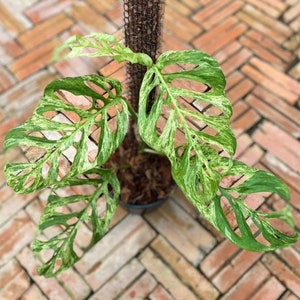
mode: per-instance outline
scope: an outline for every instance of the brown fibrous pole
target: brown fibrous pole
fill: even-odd
[[[151,57],[154,62],[155,62],[160,50],[161,46],[162,22],[164,10],[164,1],[158,0],[123,0],[124,8],[123,12],[124,20],[125,45],[135,52],[145,53]],[[144,75],[146,71],[146,67],[136,64],[127,64],[127,74],[129,95],[131,104],[135,111],[138,111],[139,92]],[[152,99],[148,99],[150,108]]]

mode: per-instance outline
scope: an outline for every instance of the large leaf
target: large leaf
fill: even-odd
[[[259,251],[266,251],[288,246],[296,242],[299,238],[299,234],[294,231],[295,228],[289,206],[282,211],[274,213],[264,213],[256,211],[247,206],[245,199],[248,195],[264,192],[276,193],[284,199],[289,200],[289,192],[287,186],[278,178],[270,173],[253,168],[232,159],[235,149],[236,141],[229,124],[231,113],[231,104],[225,96],[225,79],[218,63],[211,57],[200,51],[192,50],[190,51],[168,52],[159,57],[157,64],[150,68],[146,74],[141,88],[140,95],[139,128],[142,139],[155,150],[167,156],[171,160],[173,177],[186,196],[201,213],[207,219],[222,233],[230,240],[240,247],[248,250]],[[243,177],[243,183],[225,188],[220,185],[223,178],[231,176],[237,178]],[[294,232],[289,234],[283,233],[272,225],[273,219],[287,224]],[[149,108],[148,103],[152,93],[156,94],[153,106]],[[229,221],[228,208],[234,218],[235,226]],[[203,103],[209,105],[208,109],[202,111],[195,108],[203,107]],[[188,69],[174,67],[174,64],[184,65]],[[260,232],[263,238],[256,238]],[[216,109],[218,113],[209,114]],[[204,84],[208,89],[203,89]],[[255,227],[257,232],[250,227]]]
[[[102,238],[107,229],[111,219],[115,213],[118,202],[120,190],[119,182],[113,173],[108,170],[94,169],[83,175],[89,176],[93,175],[93,179],[82,176],[70,179],[62,180],[57,187],[57,190],[52,192],[48,199],[46,207],[38,226],[39,232],[43,234],[46,239],[36,238],[32,244],[32,248],[34,252],[43,254],[44,251],[50,250],[51,255],[44,264],[38,267],[39,274],[48,277],[52,277],[70,267],[80,259],[81,251],[86,251]],[[76,245],[76,238],[80,232],[81,226],[89,227],[91,231],[90,239],[87,245],[83,249],[79,250],[79,244]],[[49,229],[56,233],[48,238]],[[74,189],[73,193],[69,194],[72,189]],[[64,189],[68,190],[67,194]],[[104,205],[106,207],[101,210]],[[58,195],[59,193],[64,195]]]
[[[234,135],[229,125],[229,121],[232,111],[230,102],[224,95],[225,79],[219,65],[211,56],[199,51],[191,50],[185,51],[167,52],[159,57],[156,64],[148,70],[143,81],[140,94],[139,128],[142,139],[155,150],[166,155],[172,163],[172,173],[174,178],[179,186],[189,186],[189,191],[195,194],[205,210],[206,203],[212,200],[217,191],[221,177],[219,171],[220,167],[226,170],[230,167],[230,163],[219,166],[220,159],[218,151],[224,150],[231,156],[235,153],[236,141]],[[218,115],[210,115],[197,109],[197,107],[204,104],[211,108],[219,111]],[[199,91],[182,85],[182,81],[191,83],[192,87],[201,84],[208,88],[204,91]],[[178,64],[187,64],[191,66],[188,70],[182,69],[171,71],[166,67],[174,66]],[[148,99],[154,90],[156,94],[156,98],[150,112],[148,106]],[[215,134],[206,133],[200,130],[201,125],[213,130]],[[178,137],[183,141],[177,145]],[[192,102],[189,106],[185,106],[186,102]],[[165,115],[165,120],[160,117]],[[182,175],[188,173],[188,177]]]
[[[81,36],[77,35],[70,37],[61,47],[57,48],[55,52],[54,59],[60,59],[62,54],[64,54],[61,58],[69,58],[81,56],[98,57],[105,56],[110,57],[115,60],[119,62],[127,61],[133,63],[137,63],[150,67],[153,63],[152,59],[147,54],[141,53],[135,53],[129,48],[118,42],[116,38],[112,35],[100,33],[95,33],[85,36]],[[70,49],[70,51],[66,53],[66,49]]]
[[[108,79],[95,75],[72,78],[67,78],[54,81],[46,87],[44,95],[35,111],[33,116],[22,125],[10,131],[6,137],[5,144],[6,149],[14,146],[23,145],[36,149],[41,153],[40,158],[27,163],[7,163],[5,170],[8,184],[18,193],[29,193],[58,183],[62,177],[71,178],[83,173],[96,166],[102,166],[120,144],[125,136],[128,124],[128,112],[126,103],[121,96],[121,84],[116,80]],[[91,149],[91,133],[100,131],[97,141],[98,146]],[[61,166],[67,159],[71,160],[69,169]],[[111,119],[110,111],[114,111],[115,117]]]

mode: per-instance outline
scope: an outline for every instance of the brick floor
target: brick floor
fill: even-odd
[[[23,196],[14,194],[6,185],[3,169],[6,160],[25,160],[23,153],[16,149],[7,153],[0,151],[0,300],[73,299],[81,300],[132,299],[166,300],[175,299],[239,299],[265,300],[286,299],[300,299],[300,245],[271,253],[253,253],[239,249],[226,240],[200,217],[178,190],[167,203],[156,211],[144,216],[130,215],[119,207],[111,226],[112,230],[71,269],[56,278],[48,279],[38,276],[35,269],[39,262],[32,254],[29,247],[46,198],[46,192]],[[300,226],[300,71],[300,5],[299,0],[198,0],[167,0],[166,4],[163,41],[163,50],[197,48],[214,55],[222,65],[227,78],[227,91],[234,108],[232,126],[238,138],[237,156],[243,161],[271,171],[283,179],[290,187],[296,223]],[[45,0],[8,1],[0,0],[0,143],[2,147],[5,134],[13,127],[24,121],[32,112],[47,82],[59,77],[98,72],[124,80],[124,69],[104,59],[78,59],[52,64],[50,60],[52,51],[62,40],[74,33],[84,34],[94,31],[122,34],[122,10],[121,1],[115,0],[97,1]],[[281,200],[273,196],[266,199],[259,199],[251,204],[256,207],[262,205],[277,209],[283,206]],[[79,244],[85,244],[83,236]]]

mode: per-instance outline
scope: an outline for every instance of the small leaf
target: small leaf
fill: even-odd
[[[63,180],[59,185],[59,189],[53,190],[49,198],[43,215],[39,223],[38,228],[39,232],[44,234],[47,238],[47,230],[52,228],[61,229],[57,234],[42,241],[36,237],[32,244],[32,250],[37,253],[49,250],[53,252],[50,258],[43,265],[38,267],[39,274],[48,277],[52,277],[64,271],[78,261],[81,257],[76,252],[76,238],[81,225],[91,227],[92,232],[89,244],[82,250],[85,252],[101,239],[106,232],[111,219],[115,213],[118,202],[120,190],[119,182],[113,173],[108,170],[94,169],[86,173],[96,175],[98,179],[80,178],[75,178]],[[58,196],[57,194],[61,189],[68,188],[70,191],[70,187],[77,188],[73,195]],[[100,213],[98,204],[99,198],[105,200],[106,207],[105,212]],[[84,185],[88,193],[78,194],[78,188]],[[70,206],[76,204],[79,209],[71,211]]]
[[[215,198],[210,207],[211,211],[210,216],[210,221],[230,240],[243,249],[254,251],[270,251],[289,246],[300,240],[300,234],[295,230],[295,226],[291,212],[289,202],[283,211],[264,213],[259,211],[251,210],[244,201],[245,196],[261,192],[268,192],[277,194],[288,201],[289,199],[289,190],[285,183],[272,174],[249,166],[241,162],[233,161],[233,165],[226,175],[240,176],[243,175],[247,179],[241,183],[228,188],[219,188],[220,192]],[[222,206],[222,197],[226,198],[231,206],[237,222],[237,228],[231,227]],[[271,221],[277,220],[288,225],[295,234],[286,234],[273,227]],[[257,234],[251,232],[249,219],[253,222],[266,241],[262,242],[257,239]],[[240,236],[235,232],[238,228]]]
[[[106,56],[111,58],[119,62],[127,61],[133,63],[138,63],[145,66],[150,67],[153,63],[151,58],[147,54],[141,53],[135,53],[129,48],[123,45],[112,35],[100,33],[95,33],[85,36],[81,36],[77,35],[70,37],[62,46],[57,48],[54,54],[54,60],[63,59],[81,56],[96,57]],[[61,54],[65,52],[65,50],[70,48],[72,50],[61,57]]]
[[[238,175],[240,171],[244,172],[239,174],[242,175],[247,174],[251,175],[243,184],[232,188],[230,190],[238,192],[242,194],[249,194],[261,192],[267,192],[276,193],[280,196],[286,200],[289,200],[290,194],[288,188],[284,182],[274,175],[268,172],[261,170],[254,169],[243,164],[239,162],[235,162],[235,163],[230,171],[231,174]],[[239,171],[239,167],[236,166],[242,166],[242,170]]]

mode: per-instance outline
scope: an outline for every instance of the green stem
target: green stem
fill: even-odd
[[[129,111],[135,123],[139,122],[138,121],[138,115],[131,104],[130,103],[130,102],[125,99],[124,99],[127,105]]]

